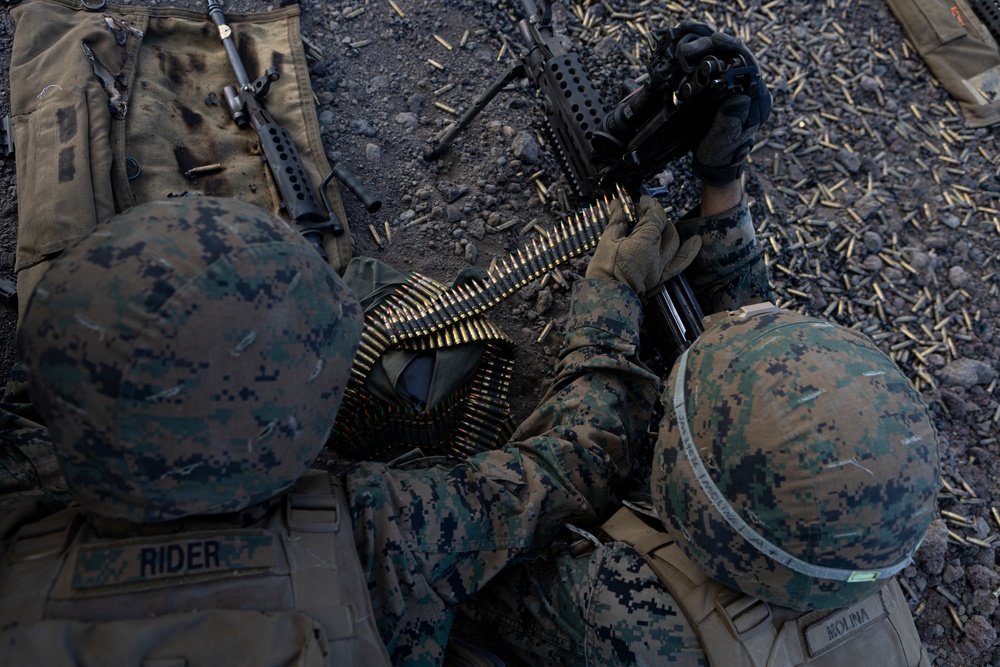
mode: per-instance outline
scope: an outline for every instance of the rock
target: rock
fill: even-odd
[[[533,164],[537,162],[539,155],[539,146],[534,136],[530,133],[526,131],[521,131],[513,139],[511,145],[514,156],[518,159],[529,164]]]
[[[357,135],[361,135],[369,137],[375,137],[378,133],[377,129],[369,122],[363,119],[356,119],[350,122],[349,128],[350,132]]]
[[[452,203],[463,196],[468,193],[468,186],[463,183],[457,183],[449,181],[441,181],[438,185],[438,189],[444,197],[447,203]]]
[[[837,161],[847,169],[850,173],[855,174],[860,170],[861,164],[861,160],[857,153],[849,151],[845,148],[838,151],[837,157]]]
[[[934,519],[928,527],[924,540],[916,554],[916,560],[933,560],[943,558],[947,551],[947,537],[948,529],[944,519]]]
[[[378,163],[381,159],[381,148],[376,144],[367,142],[365,150],[366,159],[372,163]]]
[[[541,289],[536,298],[535,312],[540,315],[542,315],[549,311],[554,301],[552,290],[548,288]]]
[[[955,265],[950,268],[948,272],[948,281],[951,286],[957,289],[962,287],[967,284],[970,279],[970,275],[961,265]]]
[[[873,254],[866,257],[861,266],[867,271],[874,273],[877,273],[882,270],[884,266],[884,261],[877,255]]]
[[[412,112],[400,112],[395,118],[396,122],[411,130],[415,130],[419,125],[418,116]]]
[[[942,581],[947,584],[951,584],[962,579],[965,573],[962,567],[952,564],[947,564],[942,575]]]
[[[940,221],[946,226],[952,229],[958,228],[961,224],[961,219],[956,216],[952,214],[946,214],[941,216]]]
[[[978,385],[984,385],[990,383],[995,375],[994,369],[986,363],[975,359],[959,358],[945,366],[940,372],[940,377],[945,385],[956,385],[968,388]]]
[[[862,75],[860,79],[860,85],[861,89],[867,92],[876,92],[880,87],[878,80],[868,75]]]
[[[468,226],[467,231],[469,235],[477,239],[483,239],[486,234],[486,222],[480,218],[475,218]]]
[[[863,243],[866,250],[870,253],[874,254],[880,252],[883,246],[882,237],[877,232],[871,231],[865,231],[863,235]]]
[[[466,260],[471,264],[475,264],[478,258],[478,248],[472,243],[466,243],[464,250],[464,255]]]
[[[998,636],[996,631],[988,620],[980,615],[974,615],[966,621],[963,628],[965,637],[961,645],[973,656],[977,656],[994,646]]]
[[[966,575],[969,586],[975,589],[992,590],[993,583],[997,578],[997,574],[988,568],[978,564],[973,564],[967,568]]]
[[[410,112],[418,115],[424,104],[426,98],[420,94],[414,94],[409,97],[407,101],[407,106]]]

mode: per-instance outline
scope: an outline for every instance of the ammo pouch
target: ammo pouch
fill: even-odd
[[[1000,123],[1000,51],[994,38],[972,10],[967,0],[887,0],[888,5],[902,26],[905,34],[933,74],[952,97],[958,101],[968,127],[982,127]]]
[[[157,667],[251,664],[263,667],[293,665],[389,665],[388,654],[378,634],[362,568],[355,549],[349,510],[342,488],[332,487],[325,471],[308,471],[259,524],[247,529],[227,521],[185,527],[171,533],[123,538],[98,538],[80,510],[66,510],[21,529],[0,565],[0,665],[111,665]]]
[[[628,508],[622,508],[600,528],[607,537],[633,546],[658,575],[697,634],[711,665],[718,667],[786,667],[805,665],[812,667],[842,667],[846,665],[867,664],[876,656],[883,667],[931,667],[897,580],[893,579],[875,593],[847,608],[802,612],[770,604],[724,585],[707,576],[689,559],[667,533],[652,528]]]
[[[10,69],[12,130],[15,142],[19,225],[16,265],[21,316],[48,260],[101,223],[137,204],[182,194],[201,194],[236,198],[279,214],[280,199],[261,155],[255,130],[237,128],[223,99],[223,87],[237,83],[216,28],[205,13],[175,8],[105,5],[91,12],[78,0],[27,0],[9,10],[16,23]],[[294,5],[271,12],[226,17],[251,81],[273,64],[281,75],[272,85],[265,104],[279,125],[288,130],[317,189],[330,170],[321,141],[299,28],[299,7]],[[334,237],[328,234],[324,243],[332,266],[341,274],[351,257],[349,233]],[[347,222],[336,186],[327,188],[331,204],[342,221]],[[185,175],[191,168],[218,165],[204,174]]]

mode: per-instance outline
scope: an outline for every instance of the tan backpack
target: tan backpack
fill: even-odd
[[[880,667],[930,667],[929,662],[900,588],[895,579],[872,595],[846,608],[804,612],[776,606],[719,583],[702,572],[682,551],[667,533],[652,528],[628,507],[621,509],[600,528],[609,538],[632,545],[653,569],[684,613],[698,637],[711,665],[718,667],[785,667],[804,665],[811,667],[842,667],[846,665],[869,665],[876,659]]]
[[[364,577],[355,548],[346,499],[340,486],[331,489],[326,472],[310,471],[262,522],[249,529],[229,525],[165,534],[113,539],[97,537],[80,510],[66,510],[20,530],[0,566],[0,664],[13,666],[52,665],[175,667],[216,666],[226,664],[271,666],[304,665],[389,665],[388,654],[378,635]]]
[[[16,265],[21,315],[49,259],[116,214],[140,203],[192,193],[236,198],[281,215],[280,199],[262,156],[256,131],[239,128],[232,120],[223,98],[225,86],[237,83],[217,30],[206,12],[170,7],[126,6],[75,0],[25,0],[9,10],[16,24],[10,71],[11,127],[14,136],[19,220]],[[272,12],[227,16],[251,80],[261,75],[268,65],[278,66],[280,78],[272,83],[265,105],[278,124],[290,132],[310,179],[318,187],[330,170],[321,138],[299,25],[299,6],[291,5]],[[332,183],[326,190],[335,213],[345,225],[345,234],[325,236],[324,247],[331,265],[341,274],[351,258],[350,234],[338,188]]]

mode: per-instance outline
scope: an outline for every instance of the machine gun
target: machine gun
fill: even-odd
[[[551,3],[537,8],[532,0],[521,0],[527,16],[516,24],[526,47],[525,55],[509,68],[473,105],[424,157],[435,160],[510,81],[527,77],[539,92],[549,132],[564,171],[577,197],[587,201],[621,187],[634,198],[642,192],[644,183],[660,172],[669,162],[688,153],[706,133],[720,103],[731,95],[742,93],[757,83],[758,70],[738,55],[723,58],[708,56],[694,66],[681,63],[676,51],[684,35],[676,28],[652,31],[648,36],[652,54],[647,64],[648,78],[641,86],[636,85],[612,108],[605,107],[578,54],[565,48],[556,37],[552,28]],[[646,329],[666,367],[702,333],[702,311],[683,273],[669,282],[647,302]]]
[[[371,195],[355,176],[346,168],[335,164],[320,186],[321,206],[312,183],[289,132],[278,124],[264,106],[264,101],[272,82],[281,77],[276,67],[270,67],[255,80],[251,81],[241,59],[218,0],[207,0],[208,15],[215,24],[239,86],[225,86],[224,96],[231,115],[239,127],[244,129],[252,125],[258,135],[260,147],[282,200],[282,206],[292,220],[302,227],[302,233],[325,260],[327,258],[321,241],[325,231],[342,234],[345,228],[334,212],[326,194],[326,187],[335,176],[360,200],[370,214],[376,212],[381,208],[381,201]]]
[[[1000,41],[1000,1],[996,0],[970,0],[970,4],[975,14],[985,25],[995,40]]]

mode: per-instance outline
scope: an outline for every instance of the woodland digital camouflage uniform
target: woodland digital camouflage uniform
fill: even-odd
[[[351,507],[356,545],[383,640],[394,664],[439,664],[442,660],[455,606],[467,600],[504,567],[537,551],[565,522],[593,520],[609,501],[609,489],[627,473],[630,463],[629,445],[638,441],[646,429],[659,380],[636,360],[641,302],[628,286],[597,280],[581,280],[575,287],[564,347],[558,358],[555,384],[507,447],[469,459],[415,459],[394,464],[362,463],[345,474],[343,481]],[[301,452],[274,452],[261,460],[267,471],[239,461],[195,460],[167,452],[160,437],[181,449],[198,438],[198,429],[169,420],[154,401],[139,404],[142,397],[161,397],[167,404],[178,379],[173,373],[207,373],[218,359],[196,359],[198,352],[188,349],[184,369],[170,369],[157,355],[147,354],[145,383],[127,384],[133,417],[127,421],[150,443],[122,458],[137,457],[154,473],[140,483],[115,460],[104,462],[122,473],[117,480],[90,464],[87,448],[106,446],[115,435],[69,421],[63,424],[62,446],[70,450],[62,462],[75,474],[87,506],[134,523],[184,513],[227,511],[234,494],[264,500],[264,479],[294,479],[286,463],[300,461]],[[53,410],[95,409],[93,415],[113,417],[110,405],[86,406],[87,396],[73,392],[74,356],[92,353],[74,344],[60,349],[66,330],[90,330],[94,340],[136,336],[126,325],[98,332],[95,322],[57,311],[30,334],[50,336],[51,364],[42,379],[56,383],[65,402]],[[185,249],[152,254],[141,247],[102,247],[99,236],[77,273],[82,282],[113,252],[132,269],[111,292],[147,289],[147,301],[163,304],[181,283],[163,279],[167,264],[186,265]],[[225,232],[214,226],[239,230],[247,225],[245,204],[201,197],[175,206],[186,211],[177,228],[164,219],[156,221],[157,235],[195,231],[210,253],[226,253]],[[24,464],[31,457],[38,469],[11,485],[21,488],[50,480],[44,470],[53,452],[49,434],[37,423],[13,413],[30,414],[28,407],[6,403],[1,423],[3,460]],[[305,255],[291,252],[283,263],[271,257],[262,267],[266,282],[232,286],[231,297],[261,299],[261,308],[277,307],[296,281],[287,263],[310,261]],[[256,359],[263,375],[288,382],[285,367],[303,371],[308,379],[317,366],[314,359],[291,358],[276,336]],[[37,491],[26,490],[0,499],[0,507],[10,508],[0,540],[7,541],[18,526],[51,510],[37,505]],[[299,343],[317,351],[328,343],[330,316],[317,304],[299,303],[315,322],[306,322]],[[200,493],[173,498],[163,486],[182,471],[203,481]],[[256,355],[245,328],[224,318],[217,325],[231,328],[232,351]],[[240,410],[252,429],[266,430],[277,415],[257,414],[249,401]],[[197,322],[197,300],[189,299],[173,313],[179,322]],[[209,273],[204,290],[223,288]],[[126,301],[112,293],[109,306]],[[210,410],[194,420],[215,419]],[[122,456],[111,447],[102,456]],[[203,265],[211,258],[195,258],[194,264]],[[93,299],[109,296],[95,289]],[[111,362],[109,381],[117,381]],[[308,299],[308,289],[295,298]]]
[[[763,252],[754,230],[745,193],[740,204],[732,209],[713,216],[700,217],[696,208],[685,216],[676,224],[682,241],[697,235],[702,236],[702,247],[694,261],[685,274],[705,314],[736,308],[743,305],[773,300],[767,269],[763,259]]]
[[[632,547],[612,541],[585,558],[573,558],[564,554],[533,560],[529,565],[513,568],[500,574],[488,587],[485,595],[462,608],[478,629],[489,628],[528,656],[554,664],[655,665],[676,663],[708,665],[695,633],[651,569]],[[676,225],[683,239],[702,234],[702,250],[686,273],[706,314],[772,299],[767,271],[754,229],[746,195],[734,209],[703,218],[695,208]],[[651,663],[643,660],[648,656],[656,657]]]
[[[511,650],[530,664],[651,666],[676,665],[710,667],[696,633],[657,575],[632,546],[610,540],[575,557],[567,547],[573,535],[555,543],[547,556],[505,571],[460,612],[460,631],[503,652]],[[903,414],[904,420],[875,428],[898,428],[912,418],[914,447],[902,465],[900,478],[882,488],[845,483],[844,494],[856,491],[867,495],[843,496],[841,507],[823,507],[824,512],[856,512],[858,524],[874,527],[867,543],[872,558],[909,561],[899,545],[914,542],[914,534],[933,507],[936,487],[936,438],[919,397],[889,360],[859,333],[848,332],[847,337],[832,335],[826,353],[832,356],[830,363],[844,367],[843,379],[864,374],[873,384],[863,397],[879,396],[857,419],[863,422],[872,414]],[[705,245],[689,272],[707,314],[771,298],[766,271],[745,200],[735,209],[706,219],[690,213],[678,226],[683,236],[700,233]],[[666,459],[654,463],[652,497],[658,514],[690,519],[697,529],[680,524],[676,534],[684,534],[705,556],[697,565],[714,574],[720,561],[738,579],[742,567],[751,573],[756,551],[734,540],[735,553],[745,555],[744,562],[716,541],[732,532],[717,526],[714,532],[695,518],[706,512],[708,502],[696,489],[687,467]],[[737,407],[720,412],[727,417],[717,422],[710,421],[720,397],[699,395],[696,403],[706,411],[692,418],[701,428],[714,430],[709,442],[733,444],[705,454],[712,470],[753,466],[754,458],[737,444],[752,439],[757,450],[780,426],[764,427],[751,435],[741,434],[747,418]],[[728,319],[702,333],[696,364],[715,364],[719,355],[738,360],[743,342],[729,338],[712,346],[712,336],[723,338]],[[794,366],[796,354],[804,350],[794,334],[776,342],[775,370],[798,377],[789,384],[808,387],[814,368]],[[782,477],[780,469],[767,478],[747,472],[723,477],[736,486],[749,479],[747,493],[757,494],[760,506],[768,507],[767,496]],[[854,437],[887,443],[889,434],[868,432],[870,425],[844,425],[826,409],[823,430],[844,428],[843,440],[851,443]],[[773,327],[775,316],[834,330],[831,324],[797,315],[783,313],[750,317],[751,328]],[[910,515],[889,515],[882,526],[879,508],[896,497],[915,499]],[[854,346],[863,347],[884,358],[884,368],[853,368]],[[792,606],[808,598],[809,589],[800,576],[776,603]],[[669,412],[660,427],[660,442],[669,437],[676,421]],[[814,429],[807,404],[797,416],[799,429]],[[678,364],[664,386],[663,404],[669,406]],[[657,447],[657,455],[676,456],[676,448]],[[803,465],[821,467],[830,461],[810,460]],[[835,594],[825,601],[828,607],[837,601]],[[745,366],[733,370],[738,381]],[[755,402],[745,400],[743,409],[750,409]],[[502,638],[503,648],[496,647],[496,637]],[[753,339],[752,329],[744,337]]]

